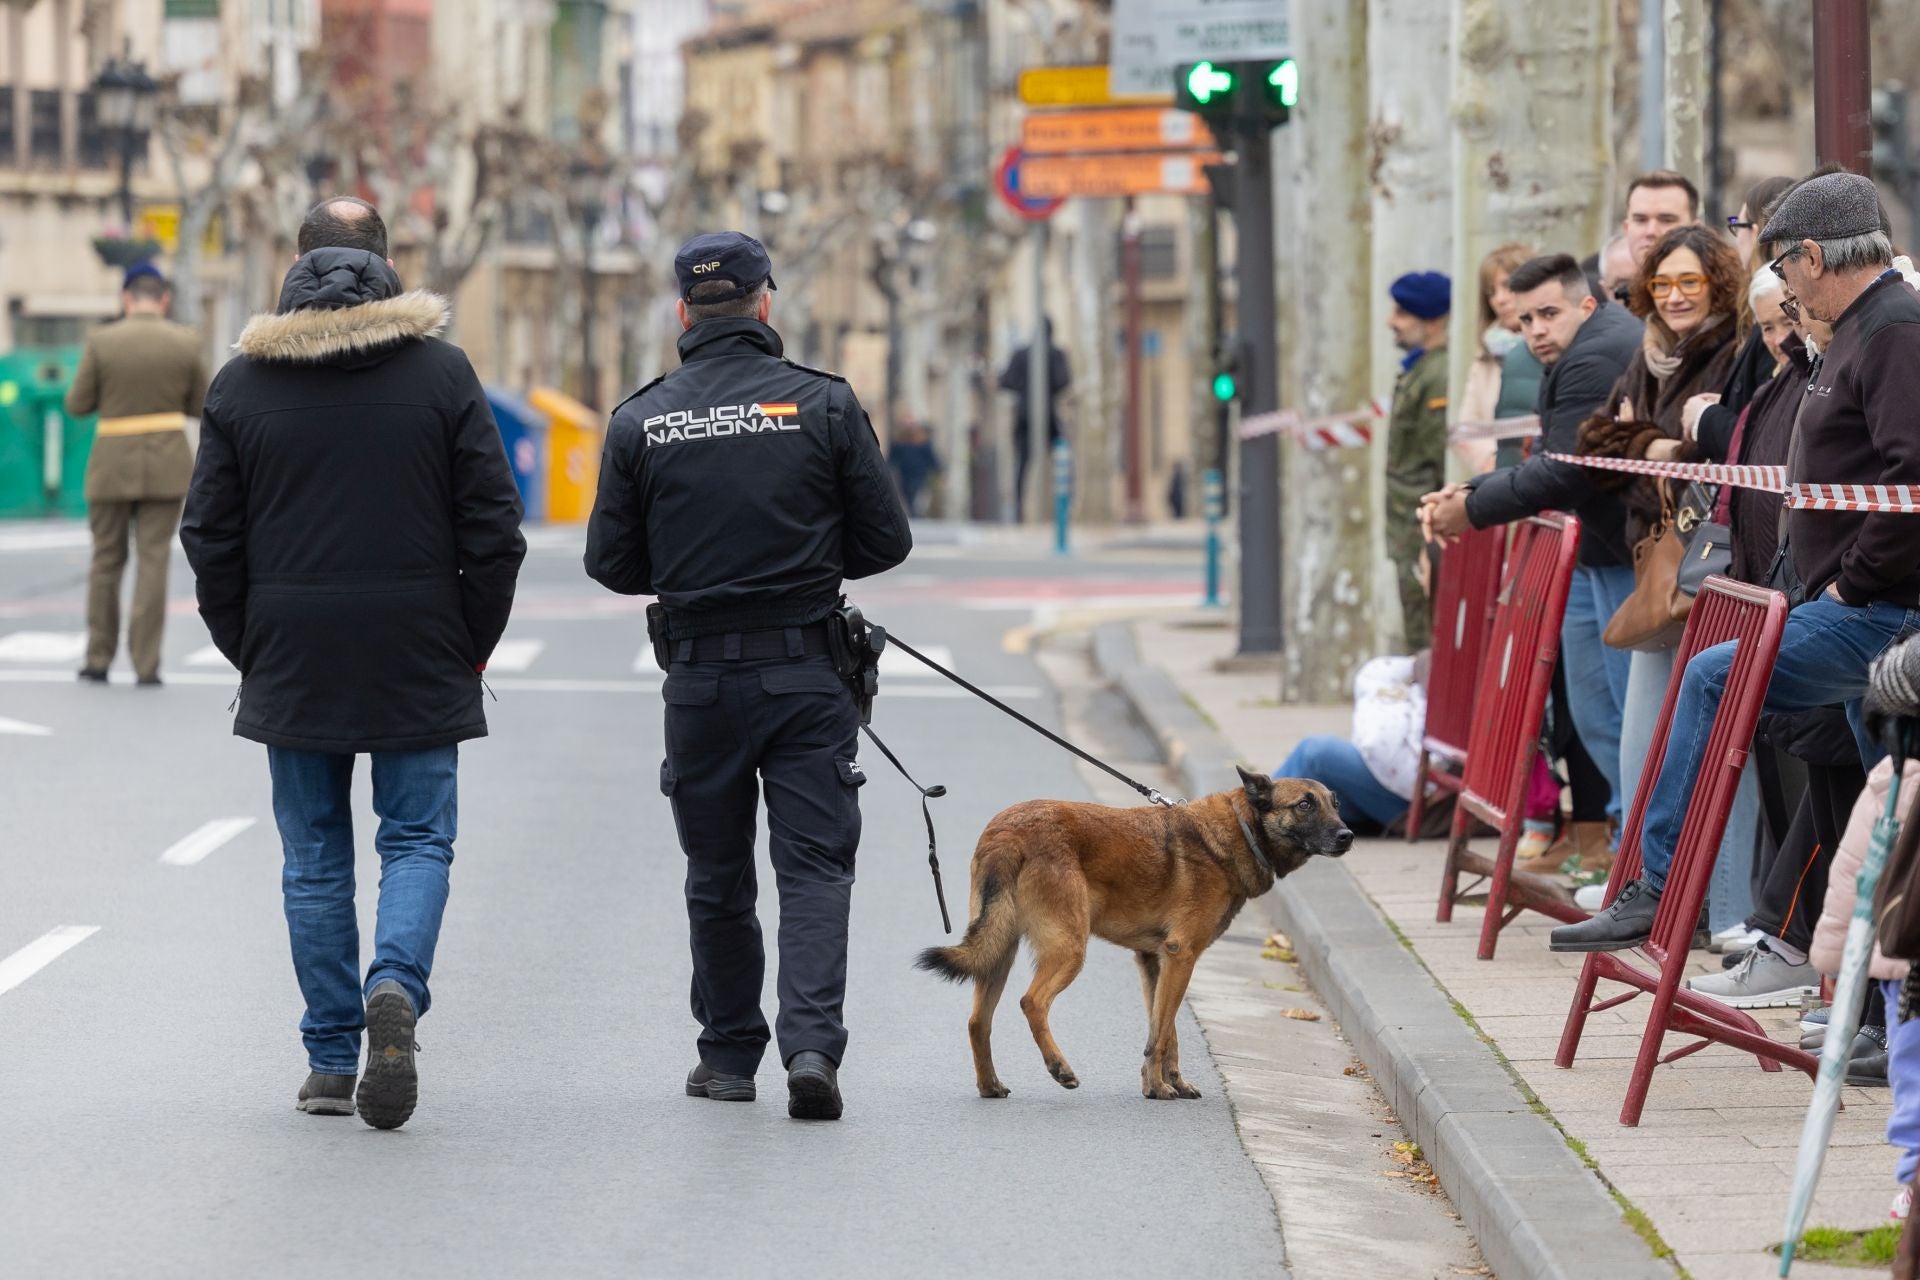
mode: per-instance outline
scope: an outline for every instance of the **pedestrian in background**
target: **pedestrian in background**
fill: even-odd
[[[903,502],[910,515],[923,514],[920,496],[932,478],[942,472],[943,468],[927,427],[914,416],[900,414],[887,451],[888,462],[899,487]]]
[[[127,562],[130,531],[137,549],[137,569],[127,641],[138,684],[158,687],[171,551],[194,462],[185,422],[200,415],[209,375],[198,333],[166,318],[173,297],[167,280],[151,263],[140,263],[126,271],[122,289],[123,318],[98,328],[88,339],[64,406],[70,416],[100,414],[83,484],[93,545],[87,597],[87,648],[80,680],[105,684],[119,639],[121,581]]]
[[[1398,277],[1388,289],[1394,305],[1387,323],[1403,355],[1389,416],[1386,470],[1387,496],[1387,552],[1395,567],[1402,609],[1403,637],[1410,650],[1424,647],[1431,633],[1430,605],[1421,567],[1426,548],[1418,513],[1422,496],[1441,487],[1448,430],[1447,329],[1451,298],[1451,280],[1438,272],[1413,272]]]
[[[1512,272],[1536,255],[1525,245],[1510,243],[1496,248],[1483,259],[1479,271],[1479,305],[1480,349],[1469,371],[1456,421],[1475,423],[1532,414],[1545,370],[1521,336],[1514,294],[1509,286]],[[1453,449],[1469,474],[1481,474],[1497,465],[1497,440],[1489,437],[1460,441]],[[1516,447],[1513,459],[1498,464],[1509,465],[1519,460]]]
[[[1657,169],[1638,175],[1629,184],[1621,229],[1634,271],[1643,268],[1649,255],[1662,238],[1678,228],[1699,223],[1700,196],[1695,183],[1674,170]]]
[[[446,300],[424,291],[405,292],[387,256],[387,229],[371,204],[339,197],[316,205],[303,222],[276,313],[253,318],[209,392],[182,539],[197,576],[199,608],[216,644],[243,677],[234,733],[267,745],[274,811],[285,854],[283,891],[295,970],[307,1008],[301,1024],[311,1069],[297,1105],[313,1115],[358,1114],[377,1129],[401,1126],[416,1107],[415,1024],[430,1006],[429,984],[456,836],[457,743],[486,734],[480,674],[507,624],[524,547],[518,492],[488,402],[464,353],[437,338],[449,320]],[[369,754],[381,870],[373,962],[361,979],[350,788],[357,754]],[[354,1089],[363,1027],[369,1039],[365,1076]]]
[[[1034,429],[1030,421],[1030,345],[1023,345],[1013,353],[1003,371],[998,384],[1001,390],[1013,393],[1013,430],[1016,464],[1013,508],[1016,520],[1024,519],[1026,503],[1026,478],[1031,459]],[[1046,444],[1049,456],[1063,434],[1057,399],[1071,387],[1071,373],[1066,354],[1052,341],[1053,327],[1050,318],[1042,321],[1042,340],[1046,343],[1048,368]]]
[[[1425,496],[1431,527],[1443,538],[1511,522],[1552,509],[1578,514],[1582,527],[1578,558],[1560,634],[1570,713],[1583,746],[1609,783],[1608,824],[1617,831],[1623,803],[1619,774],[1619,736],[1629,668],[1627,655],[1601,643],[1605,624],[1632,591],[1633,580],[1624,533],[1625,513],[1618,496],[1593,485],[1591,470],[1547,456],[1572,452],[1580,425],[1603,403],[1642,345],[1642,325],[1628,310],[1592,293],[1588,277],[1569,253],[1538,257],[1515,270],[1510,278],[1523,335],[1546,370],[1537,405],[1543,434],[1528,460]],[[1577,864],[1592,872],[1610,864],[1612,842],[1608,829],[1575,824]]]
[[[843,1112],[837,1073],[848,1041],[843,1012],[852,885],[861,827],[857,790],[866,780],[856,756],[861,712],[831,656],[842,584],[901,564],[912,547],[909,525],[866,412],[845,379],[787,361],[772,316],[773,267],[761,242],[735,231],[696,235],[675,255],[682,366],[641,388],[613,413],[587,538],[585,571],[615,593],[659,597],[648,623],[664,668],[666,756],[659,773],[687,862],[686,893],[693,964],[690,1007],[701,1028],[686,1094],[719,1101],[753,1101],[757,1069],[771,1036],[760,1005],[766,963],[756,911],[755,838],[759,791],[765,787],[771,855],[780,895],[778,1040],[794,1119],[836,1120]],[[690,411],[713,419],[678,427]]]

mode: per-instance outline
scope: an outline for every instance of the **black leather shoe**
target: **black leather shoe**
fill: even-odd
[[[312,1072],[298,1092],[296,1108],[308,1114],[331,1116],[351,1116],[355,1109],[355,1074],[335,1075]]]
[[[158,673],[138,676],[136,684],[142,687],[163,687],[163,679]]]
[[[686,1083],[686,1092],[688,1096],[728,1102],[752,1102],[757,1096],[754,1078],[717,1072],[702,1062],[689,1073]]]
[[[1613,903],[1587,921],[1555,928],[1550,935],[1549,949],[1556,952],[1590,952],[1623,950],[1647,943],[1661,897],[1642,880],[1634,880],[1624,886]]]
[[[788,1065],[789,1116],[798,1119],[833,1120],[841,1119],[843,1104],[837,1081],[837,1066],[823,1052],[807,1050],[797,1053]]]
[[[1851,1086],[1889,1088],[1887,1033],[1886,1027],[1863,1027],[1858,1031],[1851,1047],[1844,1082]]]
[[[109,679],[107,670],[84,667],[77,672],[77,678],[84,683],[107,684]]]

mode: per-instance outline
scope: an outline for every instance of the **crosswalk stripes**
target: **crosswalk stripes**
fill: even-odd
[[[217,646],[209,645],[189,653],[184,661],[187,666],[197,668],[225,668],[232,671],[231,664]]]
[[[503,639],[496,646],[487,663],[487,673],[519,673],[527,671],[546,648],[546,641],[539,639],[523,639]]]
[[[86,633],[82,631],[69,632],[39,631],[17,631],[0,637],[0,662],[44,662],[65,663],[81,661],[86,651]]]

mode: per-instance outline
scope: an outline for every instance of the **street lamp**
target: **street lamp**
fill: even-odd
[[[581,155],[575,157],[569,167],[567,191],[569,203],[582,226],[582,314],[581,333],[584,349],[581,378],[582,388],[580,399],[590,407],[595,406],[599,393],[599,372],[595,332],[597,293],[593,259],[595,241],[607,198],[610,166],[597,158]]]
[[[109,58],[94,82],[96,114],[101,127],[112,134],[119,152],[120,164],[119,200],[123,219],[130,237],[133,223],[133,203],[131,187],[131,171],[136,148],[143,145],[154,123],[158,85],[148,74],[143,63]]]

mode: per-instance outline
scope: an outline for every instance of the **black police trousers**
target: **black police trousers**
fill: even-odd
[[[770,1036],[761,1006],[765,959],[756,907],[757,883],[754,853],[759,782],[765,785],[771,858],[779,894],[778,1042],[782,1064],[809,1049],[840,1062],[847,1041],[842,1012],[846,975],[850,900],[861,824],[857,791],[865,776],[855,762],[859,719],[851,693],[824,656],[769,661],[675,663],[664,684],[666,755],[661,777],[688,865],[685,885],[693,966],[690,1007],[703,1029],[697,1042],[701,1061],[717,1072],[750,1076],[757,1070]]]

